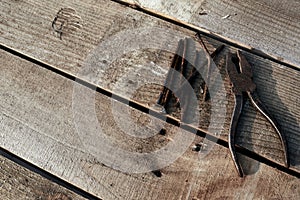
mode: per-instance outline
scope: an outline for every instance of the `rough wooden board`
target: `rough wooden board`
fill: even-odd
[[[143,0],[124,0],[124,2],[128,2],[135,6],[135,4],[160,15],[170,17],[178,21],[197,27],[205,32],[211,32],[220,38],[224,38],[246,47],[247,48],[255,48],[277,59],[294,65],[300,67],[299,49],[300,39],[300,26],[299,22],[300,18],[299,12],[300,4],[297,0],[274,1],[270,0],[255,0],[237,1],[225,0],[221,1],[215,0],[211,1],[201,0],[191,0],[185,1],[175,0],[166,1],[158,0],[151,1]]]
[[[1,65],[1,85],[3,85],[0,94],[2,95],[1,110],[1,146],[20,156],[46,170],[104,199],[132,199],[163,198],[169,196],[171,199],[185,194],[182,193],[190,186],[184,181],[191,176],[189,169],[193,163],[193,159],[183,158],[174,164],[170,169],[166,169],[164,173],[171,173],[171,175],[165,176],[161,179],[156,177],[151,173],[144,174],[130,175],[121,173],[104,166],[94,157],[86,153],[79,136],[74,125],[72,102],[72,95],[74,83],[60,76],[38,67],[28,62],[25,62],[10,55],[2,52],[0,59],[6,61],[7,65]],[[99,105],[99,122],[103,123],[103,130],[110,130],[109,134],[115,134],[120,133],[118,128],[114,121],[110,106],[111,100],[107,97],[98,95]],[[165,192],[158,193],[158,188]],[[128,143],[129,147],[135,143]],[[190,154],[195,155],[191,150]],[[123,109],[127,108],[124,104]],[[84,116],[88,118],[91,116]]]
[[[254,82],[257,86],[257,92],[262,102],[267,106],[269,110],[279,122],[283,133],[286,135],[289,148],[289,154],[291,158],[291,164],[297,168],[299,168],[299,161],[298,157],[299,147],[299,140],[298,140],[300,128],[300,117],[296,110],[298,110],[299,94],[300,85],[298,81],[300,78],[300,72],[292,69],[286,68],[280,65],[272,63],[258,57],[252,59],[252,55],[244,53],[253,69],[253,78]],[[245,104],[238,128],[237,142],[248,149],[266,156],[267,157],[282,163],[282,150],[278,136],[274,134],[274,130],[266,120],[253,106],[249,100]],[[224,70],[225,60],[225,54],[220,55],[219,66],[224,66],[220,69]],[[232,111],[232,101],[229,101],[227,109],[228,119],[230,119]],[[228,98],[232,100],[233,98],[232,93],[228,93]],[[230,91],[230,87],[228,84],[225,90]],[[226,131],[224,136],[227,136]]]
[[[83,70],[87,61],[87,55],[95,50],[97,45],[110,37],[120,33],[125,30],[132,30],[136,28],[157,26],[164,29],[168,28],[179,31],[182,35],[193,36],[192,32],[186,30],[111,2],[97,1],[75,1],[71,2],[65,1],[59,3],[52,1],[41,1],[37,4],[33,1],[2,1],[1,12],[6,14],[0,24],[2,35],[0,42],[8,46],[19,50],[26,54],[50,64],[72,74],[78,74],[87,80],[94,82],[107,89],[112,89],[121,76],[128,72],[142,70],[140,80],[147,80],[149,76],[154,78],[156,83],[163,83],[165,78],[162,72],[166,72],[171,60],[172,55],[156,50],[144,50],[127,53],[113,63],[105,72],[99,67],[89,71]],[[290,147],[289,154],[291,155],[293,167],[299,169],[299,129],[300,113],[298,104],[299,100],[299,72],[249,54],[246,56],[254,67],[255,73],[254,79],[257,84],[260,96],[277,118],[288,138],[288,143]],[[243,146],[278,162],[282,163],[282,153],[279,149],[280,147],[278,138],[272,130],[269,123],[248,106],[246,106],[246,111],[239,128],[240,132],[238,142]],[[55,34],[51,27],[51,22],[60,8],[73,7],[82,20],[82,28],[76,31],[62,35],[62,40]],[[146,86],[135,94],[136,100],[151,107],[158,97],[160,87],[155,87],[150,90]],[[224,126],[216,127],[222,130],[221,137],[226,139],[228,131],[233,101],[230,91],[230,86],[223,69],[224,81],[228,95],[228,100],[226,119]],[[130,97],[128,91],[133,90],[132,81],[126,85],[124,96]],[[224,69],[224,53],[222,59],[218,61],[220,68]],[[215,47],[221,44],[213,40],[206,39]],[[163,41],[168,39],[169,34],[157,39]],[[95,57],[104,63],[106,59]],[[175,48],[177,43],[171,43]],[[155,69],[153,73],[152,67]],[[86,73],[78,73],[83,71]]]
[[[25,168],[13,162],[2,156],[0,156],[0,197],[2,200],[21,199],[32,199],[51,200],[55,200],[59,199],[64,200],[79,199],[77,200],[86,199],[64,188]]]
[[[243,179],[238,177],[227,149],[216,145],[208,152],[204,149],[198,160],[198,154],[189,148],[179,159],[169,166],[162,169],[163,176],[159,178],[151,173],[127,174],[119,172],[101,164],[97,158],[86,152],[79,137],[74,124],[72,102],[72,95],[75,83],[58,75],[8,53],[1,51],[0,56],[4,63],[0,66],[1,78],[1,106],[0,125],[1,129],[0,138],[0,145],[13,153],[55,175],[83,189],[104,199],[172,199],[185,198],[189,199],[222,198],[234,199],[251,197],[258,198],[282,198],[297,199],[300,195],[299,179],[283,173],[275,169],[254,161],[243,162],[246,171],[249,175]],[[121,137],[117,137],[120,131],[112,116],[110,104],[112,100],[97,93],[96,98],[96,111],[98,119],[104,130],[109,130],[109,134],[113,135],[116,142],[120,141],[123,143],[115,143],[123,148],[130,148],[136,151],[140,150],[138,144],[130,140],[125,145]],[[117,117],[127,106],[120,105],[120,110],[116,113]],[[137,118],[143,120],[146,116],[139,114]],[[139,144],[147,148],[147,143]]]

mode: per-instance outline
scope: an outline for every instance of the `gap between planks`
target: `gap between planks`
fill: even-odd
[[[215,198],[220,199],[228,198],[233,199],[240,198],[245,199],[286,198],[299,199],[299,179],[288,175],[258,162],[255,162],[255,168],[251,175],[242,179],[237,177],[228,153],[224,148],[218,145],[206,156],[200,160],[197,159],[198,155],[190,150],[172,164],[162,170],[165,175],[160,178],[154,177],[151,173],[139,174],[125,174],[104,166],[88,154],[82,152],[82,148],[69,148],[68,144],[78,144],[71,138],[76,136],[73,129],[72,116],[69,112],[72,108],[70,104],[74,82],[59,75],[18,57],[12,55],[2,50],[1,56],[7,64],[2,65],[4,76],[3,88],[7,95],[3,94],[4,115],[0,121],[0,126],[4,125],[3,140],[0,140],[1,145],[17,153],[21,157],[50,172],[104,199],[152,199],[176,199],[180,198],[205,199]],[[95,94],[99,97],[97,102],[106,104],[112,101],[105,96]],[[108,109],[98,104],[99,114],[107,113]],[[109,114],[105,116],[98,115],[100,121],[105,121],[110,118]],[[54,99],[44,98],[54,95]],[[278,183],[285,187],[278,188]],[[59,120],[63,124],[56,124]],[[42,86],[43,90],[39,90]]]
[[[115,100],[128,106],[158,119],[163,120],[170,124],[181,128],[182,129],[213,142],[215,142],[219,145],[228,148],[228,142],[220,138],[215,137],[213,134],[203,129],[198,128],[190,125],[181,123],[180,120],[168,115],[165,115],[157,111],[143,105],[138,102],[116,94],[111,91],[88,82],[80,78],[66,72],[60,69],[36,59],[10,48],[0,44],[0,48],[5,51],[10,53],[23,59],[33,63],[40,67],[44,68],[72,81],[75,81],[80,84],[101,94],[114,99]],[[290,168],[287,168],[282,164],[270,159],[263,157],[258,154],[240,146],[240,145],[235,144],[236,150],[237,152],[242,154],[267,165],[271,167],[275,168],[290,175],[300,178],[300,172],[297,171]]]
[[[267,59],[278,64],[300,71],[300,66],[297,65],[284,59],[280,59],[276,56],[266,53],[258,49],[256,49],[250,46],[235,40],[229,38],[219,34],[213,32],[206,29],[178,19],[155,10],[153,10],[150,8],[146,8],[135,2],[128,1],[124,0],[110,0],[112,1],[128,7],[141,12],[157,18],[174,24],[195,32],[197,32],[208,37],[216,40],[230,46],[240,49],[258,56],[262,58]]]
[[[190,37],[191,33],[184,29],[165,22],[161,20],[153,20],[152,17],[112,2],[101,2],[108,4],[107,14],[103,9],[106,4],[102,7],[98,5],[93,7],[87,2],[75,2],[74,7],[86,21],[87,25],[83,26],[83,30],[77,31],[74,35],[64,36],[62,41],[54,36],[49,29],[52,24],[48,24],[58,8],[74,6],[69,2],[65,2],[59,5],[41,1],[37,6],[34,1],[24,2],[8,2],[13,7],[3,10],[4,14],[9,9],[7,27],[5,23],[0,24],[2,33],[8,30],[2,39],[3,43],[12,48],[19,49],[25,54],[49,64],[61,70],[66,74],[76,74],[77,70],[82,68],[82,61],[90,50],[95,47],[105,36],[113,34],[120,29],[124,28],[136,27],[135,23],[131,24],[132,20],[135,22],[140,20],[143,23],[137,23],[137,27],[142,24],[151,25],[158,23],[167,27],[171,26],[175,30],[179,30]],[[283,70],[283,66],[274,64],[267,60],[262,59],[249,53],[248,57],[253,65],[257,66],[258,71],[256,80],[261,87],[265,92],[264,99],[275,108],[272,91],[267,91],[270,89],[277,89],[270,85],[265,79],[265,75],[271,76],[270,72],[283,73],[292,72],[292,70],[287,68]],[[282,75],[278,77],[280,85],[279,91],[286,96],[290,96],[289,99],[284,99],[286,103],[291,104],[288,110],[292,111],[299,110],[294,106],[295,99],[295,95],[290,94],[291,90],[282,90],[282,84],[290,85],[295,78],[289,77],[293,80],[284,80]],[[295,131],[289,131],[290,142],[293,146],[293,153],[297,147],[298,135]],[[109,76],[101,80],[100,86],[111,89],[110,85],[114,78]],[[40,10],[41,5],[43,9],[46,5],[49,7],[48,12],[42,11],[33,14],[27,11],[33,6]],[[273,145],[269,143],[267,147],[256,151],[261,155],[267,156],[263,153],[266,148],[268,150],[269,145],[274,148],[275,142]],[[267,131],[269,130],[264,128],[264,121],[258,118],[257,122],[261,122],[260,125],[255,127]],[[277,116],[282,116],[289,117],[286,112],[279,110],[273,110],[277,112]],[[287,123],[287,128],[296,129],[294,121]],[[26,21],[22,21],[19,15],[31,14]],[[243,121],[251,120],[256,117],[255,111]],[[39,21],[39,26],[28,29],[32,25],[32,21]],[[124,66],[113,66],[117,68],[112,70],[124,69],[129,66],[125,64]],[[142,99],[135,100],[146,105],[149,103]],[[295,168],[298,162],[294,153]],[[162,56],[162,60],[168,61],[167,57]],[[209,40],[212,44],[217,45],[213,40]],[[128,26],[124,21],[129,20]],[[259,72],[260,68],[266,72]],[[21,9],[21,12],[16,12],[17,9]],[[275,155],[272,151],[271,158]],[[166,62],[161,66],[167,66]],[[294,113],[294,117],[298,117],[298,115]],[[97,72],[90,75],[95,76]],[[82,77],[88,79],[93,77]],[[127,19],[128,16],[134,16],[134,18],[130,17]],[[91,12],[86,12],[86,10],[91,10]],[[89,22],[93,22],[93,24],[87,24]],[[18,28],[14,28],[16,23]],[[237,51],[233,47],[232,51]],[[294,76],[299,76],[295,72]],[[277,82],[271,82],[275,85]],[[248,134],[251,133],[248,128]],[[114,15],[118,12],[118,16]],[[120,22],[119,18],[123,19]],[[21,30],[21,35],[18,34]],[[15,18],[19,20],[14,21]],[[281,108],[287,108],[286,106]]]
[[[20,49],[25,54],[41,60],[51,65],[63,70],[67,73],[76,74],[76,70],[80,68],[82,59],[84,59],[87,52],[94,48],[102,39],[104,32],[105,36],[116,33],[116,29],[124,27],[124,15],[129,16],[134,16],[133,20],[146,19],[145,21],[141,20],[145,25],[149,25],[149,20],[154,21],[150,16],[112,2],[107,6],[112,10],[107,9],[107,14],[100,5],[92,6],[87,2],[77,2],[73,5],[69,2],[65,2],[59,5],[41,1],[37,6],[34,1],[24,2],[9,2],[13,7],[3,10],[4,14],[9,9],[7,27],[5,23],[0,24],[2,33],[8,30],[2,39],[3,43],[15,49]],[[93,22],[85,26],[79,31],[73,35],[66,36],[61,40],[53,36],[48,23],[52,20],[52,16],[59,8],[73,6],[86,21],[86,23]],[[293,71],[287,68],[281,71],[282,67],[253,55],[248,55],[252,63],[267,71],[266,75],[270,75],[270,66],[276,65],[272,68],[276,72],[283,73]],[[283,75],[278,77],[281,82],[280,90],[285,96],[290,95],[289,100],[286,102],[292,105],[289,109],[298,110],[292,102],[295,97],[286,90],[287,92],[282,91],[282,84],[290,85],[291,81],[282,79]],[[257,82],[261,81],[259,85],[265,89],[275,89],[264,80],[264,74],[257,73]],[[289,142],[293,144],[297,149],[297,133],[291,130]],[[277,107],[272,104],[274,96],[269,92],[265,92],[266,101],[270,95],[269,102],[275,108]],[[171,26],[175,31],[179,28],[174,26],[161,20],[155,20],[167,27]],[[26,21],[23,21],[17,13],[30,15]],[[27,12],[33,7],[39,9],[42,7],[41,11],[35,13]],[[100,84],[102,87],[107,88],[107,86],[113,79],[104,80],[104,86]],[[256,117],[255,112],[248,116],[247,119],[251,120]],[[38,21],[39,26],[31,27],[33,21]],[[287,123],[289,128],[295,128],[295,124],[291,123]],[[257,120],[262,122],[259,127],[266,131],[262,120]],[[286,113],[281,110],[277,111],[280,115]],[[47,4],[48,8],[47,13],[44,9]],[[130,28],[134,24],[130,24],[125,27]],[[123,64],[121,68],[125,68],[128,66]],[[125,18],[130,23],[132,19]],[[107,30],[107,24],[112,26]],[[122,13],[116,17],[116,13]],[[185,33],[186,30],[179,29]],[[263,150],[268,148],[270,146],[266,146]],[[20,8],[20,12],[15,11]],[[140,27],[141,23],[136,25]],[[168,60],[165,56],[163,59]],[[117,23],[121,21],[121,25]],[[21,32],[21,36],[17,34]],[[163,66],[167,66],[164,62]],[[85,12],[89,10],[92,12]],[[10,17],[12,18],[10,23]],[[119,20],[120,16],[122,20]],[[234,51],[237,49],[231,49]]]
[[[57,184],[81,196],[87,199],[100,200],[100,198],[85,191],[69,182],[66,181],[52,174],[33,164],[8,151],[0,147],[0,155],[6,158],[20,166],[21,166],[45,178],[52,182]],[[72,197],[68,197],[66,198],[70,198]]]

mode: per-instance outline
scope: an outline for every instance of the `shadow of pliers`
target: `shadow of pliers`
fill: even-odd
[[[236,130],[239,119],[241,113],[243,108],[243,104],[244,96],[248,97],[255,108],[262,113],[267,120],[271,123],[280,139],[282,147],[284,152],[285,160],[285,166],[289,168],[289,160],[286,141],[285,137],[281,131],[280,127],[274,117],[270,113],[266,107],[259,99],[256,93],[256,86],[252,79],[253,75],[251,67],[244,56],[238,50],[237,55],[235,55],[228,53],[226,60],[226,66],[228,75],[232,84],[232,92],[234,93],[235,101],[235,107],[232,116],[231,120],[230,133],[228,137],[229,149],[236,168],[240,176],[243,177],[244,173],[238,160],[235,149],[235,138]]]

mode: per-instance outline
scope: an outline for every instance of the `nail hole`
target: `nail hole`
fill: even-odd
[[[152,172],[155,176],[160,177],[162,176],[162,174],[160,170],[154,170],[156,171],[152,171]]]
[[[192,151],[194,151],[199,152],[201,149],[202,145],[200,144],[196,144],[192,147]]]
[[[164,128],[162,128],[159,132],[160,135],[166,135],[166,129]]]

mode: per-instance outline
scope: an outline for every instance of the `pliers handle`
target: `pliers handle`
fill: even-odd
[[[235,55],[228,53],[226,60],[226,67],[228,75],[232,84],[232,92],[234,93],[235,105],[231,120],[230,131],[228,138],[229,148],[237,170],[239,175],[242,177],[244,173],[238,160],[235,149],[235,137],[238,123],[243,107],[244,95],[248,97],[255,108],[271,123],[280,139],[282,147],[284,152],[285,158],[285,166],[289,168],[289,161],[287,143],[284,134],[282,133],[279,125],[275,118],[271,115],[266,106],[260,101],[256,92],[256,86],[252,79],[253,75],[251,66],[250,65],[240,51]],[[236,64],[238,63],[238,69]]]

